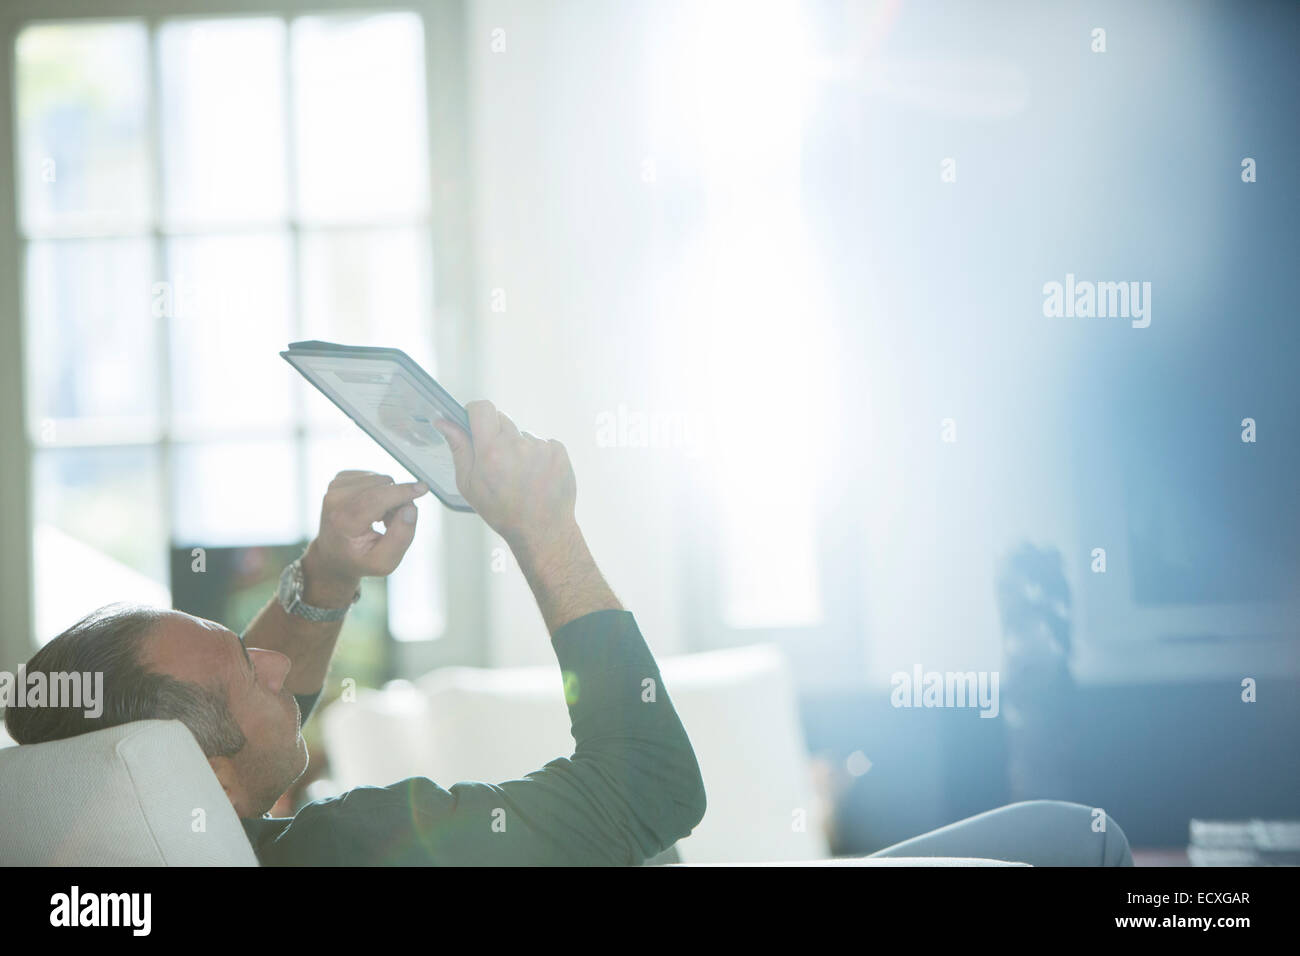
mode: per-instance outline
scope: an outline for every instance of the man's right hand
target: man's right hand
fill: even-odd
[[[593,561],[575,519],[576,479],[565,447],[558,441],[540,439],[526,432],[521,433],[513,422],[486,400],[466,404],[472,434],[443,419],[434,423],[451,447],[459,492],[492,529],[509,544],[536,597],[545,622],[552,633],[575,618],[597,610],[622,608]]]
[[[450,421],[440,420],[434,424],[449,442],[455,466],[458,490],[485,522],[512,546],[534,547],[575,526],[576,479],[565,447],[557,440],[543,440],[526,432],[521,433],[513,421],[488,401],[472,401],[466,406],[471,428],[471,437]]]

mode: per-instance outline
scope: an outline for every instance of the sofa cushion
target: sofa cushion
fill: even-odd
[[[151,865],[258,865],[234,809],[191,733],[181,722],[152,720],[131,723],[58,741],[0,748],[0,803],[10,824],[0,828],[0,865],[144,866]]]

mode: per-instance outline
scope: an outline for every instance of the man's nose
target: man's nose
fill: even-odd
[[[291,667],[291,660],[285,655],[276,651],[254,648],[249,648],[248,652],[254,663],[258,681],[274,693],[280,693]]]

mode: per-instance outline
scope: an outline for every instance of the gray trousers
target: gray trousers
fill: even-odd
[[[1050,800],[1035,800],[1012,804],[962,820],[878,851],[871,857],[968,857],[1027,863],[1034,866],[1133,866],[1133,861],[1127,838],[1118,824],[1103,811],[1074,803]]]

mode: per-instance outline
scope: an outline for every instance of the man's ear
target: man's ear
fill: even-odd
[[[245,815],[243,806],[244,796],[233,762],[228,756],[209,757],[209,763],[218,780],[237,813],[241,818]]]

